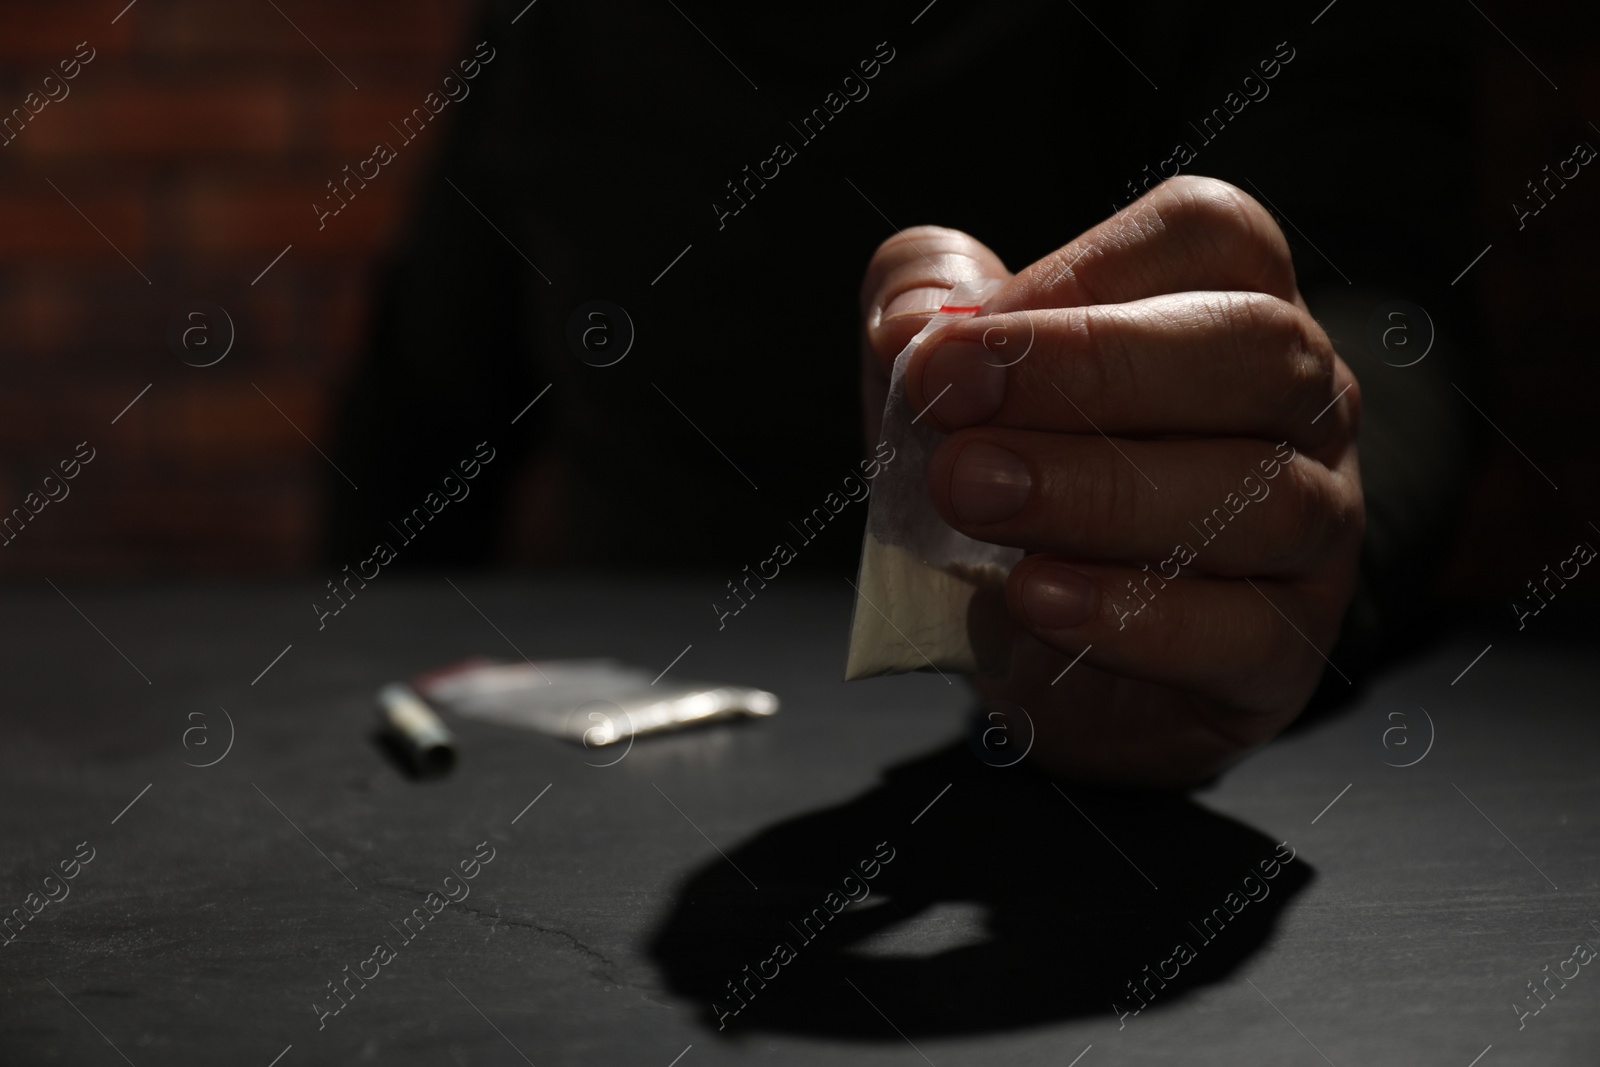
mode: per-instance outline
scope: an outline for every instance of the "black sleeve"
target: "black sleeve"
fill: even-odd
[[[533,241],[522,229],[501,157],[518,124],[512,114],[522,73],[500,34],[493,34],[494,59],[481,65],[467,98],[451,105],[409,143],[401,129],[390,143],[399,152],[430,152],[433,157],[402,247],[380,275],[364,352],[339,404],[333,459],[359,489],[335,475],[325,480],[326,552],[335,564],[368,554],[379,539],[399,547],[394,525],[413,512],[484,440],[497,451],[495,461],[483,467],[465,499],[444,508],[426,530],[397,553],[399,566],[489,562],[514,473],[545,428],[537,405],[513,426],[510,422],[535,394],[526,286],[543,283],[529,260]],[[474,41],[492,34],[490,19]],[[462,58],[475,55],[469,43]]]

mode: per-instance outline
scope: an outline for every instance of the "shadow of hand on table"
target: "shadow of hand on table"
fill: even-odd
[[[874,1040],[988,1033],[1094,1015],[1155,1010],[1230,973],[1268,941],[1281,909],[1313,876],[1291,848],[1176,793],[1109,790],[1059,783],[1028,766],[992,767],[959,742],[888,770],[882,784],[851,801],[775,825],[688,876],[649,947],[669,990],[699,1004],[710,1027],[725,1034],[764,1031]]]

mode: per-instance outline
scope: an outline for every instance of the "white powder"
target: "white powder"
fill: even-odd
[[[880,541],[869,532],[864,541],[845,681],[930,668],[957,673],[1005,674],[1009,665],[1011,626],[1003,597],[1007,570],[994,563],[953,563],[943,568],[929,564],[904,547]]]

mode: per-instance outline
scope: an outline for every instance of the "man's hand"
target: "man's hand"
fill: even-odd
[[[978,317],[952,324],[923,343],[907,367],[907,402],[949,435],[927,470],[932,500],[948,523],[974,538],[1027,551],[1006,584],[1009,611],[1020,628],[1010,679],[978,679],[980,694],[1025,708],[1036,734],[1031,756],[1050,770],[1102,781],[1172,785],[1202,780],[1275,735],[1302,710],[1322,674],[1355,582],[1365,518],[1355,445],[1360,389],[1298,293],[1287,243],[1270,215],[1246,193],[1216,180],[1180,176],[1013,277],[983,244],[957,231],[928,227],[901,232],[880,246],[864,279],[864,392],[870,441],[875,439],[889,367],[951,286],[974,276],[1007,279]]]

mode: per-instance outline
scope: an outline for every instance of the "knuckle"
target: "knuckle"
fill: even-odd
[[[1235,679],[1242,677],[1252,679],[1248,690],[1254,698],[1250,703],[1271,705],[1278,701],[1272,694],[1280,692],[1284,679],[1301,674],[1317,656],[1317,652],[1302,640],[1295,630],[1322,636],[1294,597],[1284,595],[1282,589],[1267,585],[1233,616],[1234,637],[1241,660]]]
[[[1336,393],[1339,360],[1326,334],[1307,311],[1281,298],[1263,293],[1232,293],[1219,296],[1231,332],[1232,368],[1242,382],[1251,383],[1256,405],[1275,422],[1278,415],[1291,414],[1308,420],[1316,416]]]
[[[1052,510],[1064,527],[1065,540],[1074,548],[1099,549],[1125,536],[1127,531],[1140,528],[1138,495],[1103,456],[1084,454],[1068,462],[1063,470],[1056,472],[1059,488],[1050,495],[1057,504]]]
[[[1358,469],[1352,463],[1348,469],[1343,468],[1327,471],[1324,480],[1324,518],[1325,542],[1328,549],[1337,553],[1353,548],[1358,552],[1366,529],[1365,497]]]
[[[1343,368],[1344,376],[1349,378],[1349,388],[1345,395],[1347,406],[1347,422],[1349,435],[1354,437],[1359,427],[1363,405],[1360,381],[1349,367],[1336,358],[1336,365]],[[1335,370],[1335,376],[1339,376]]]
[[[1221,229],[1237,232],[1248,232],[1256,228],[1265,212],[1255,201],[1236,187],[1217,179],[1201,176],[1181,175],[1166,182],[1160,187],[1165,193],[1160,202],[1160,212],[1169,225],[1181,225],[1203,230]]]
[[[1322,552],[1335,528],[1344,525],[1348,505],[1340,499],[1326,471],[1313,460],[1298,454],[1282,464],[1283,489],[1285,498],[1275,551],[1268,553],[1275,563],[1288,565],[1297,564]]]
[[[1294,305],[1275,297],[1263,297],[1260,301],[1258,324],[1269,348],[1269,358],[1278,363],[1282,370],[1283,401],[1299,401],[1307,417],[1313,416],[1332,397],[1336,366],[1336,357],[1329,339],[1309,313]]]
[[[1184,663],[1190,660],[1196,637],[1216,625],[1210,612],[1199,608],[1192,597],[1180,595],[1175,597],[1156,596],[1153,600],[1151,624],[1143,627],[1136,638],[1153,663]],[[1119,600],[1125,603],[1124,610],[1141,611],[1139,598],[1125,586],[1116,591]],[[1130,622],[1130,628],[1138,622]],[[1131,576],[1125,581],[1133,581]]]
[[[1262,284],[1286,291],[1292,286],[1292,263],[1286,238],[1270,213],[1254,198],[1236,186],[1215,178],[1179,175],[1157,188],[1169,191],[1162,201],[1161,211],[1170,226],[1182,229],[1192,235],[1202,249],[1214,256],[1224,256],[1247,260],[1250,274],[1260,279]]]
[[[1191,624],[1196,632],[1206,634],[1208,646],[1228,652],[1215,657],[1218,683],[1226,686],[1240,678],[1260,679],[1274,677],[1282,668],[1283,645],[1276,631],[1283,625],[1277,613],[1267,603],[1251,604],[1244,610],[1228,607],[1211,607],[1198,603],[1192,606],[1196,618]]]
[[[1115,340],[1117,330],[1107,327],[1103,316],[1110,313],[1098,308],[1089,308],[1063,316],[1063,328],[1059,330],[1054,363],[1061,380],[1060,388],[1071,401],[1089,411],[1102,404],[1120,384],[1114,381],[1113,365],[1127,363],[1122,356],[1123,346]],[[1091,429],[1085,424],[1081,430],[1086,432]],[[1072,415],[1082,418],[1075,410]]]
[[[1238,678],[1264,678],[1277,672],[1280,653],[1264,619],[1250,610],[1241,611],[1191,586],[1176,597],[1155,599],[1155,604],[1165,608],[1158,617],[1160,625],[1150,629],[1151,650],[1165,662],[1189,663],[1197,688],[1214,692],[1236,687]],[[1197,649],[1210,650],[1214,654],[1197,654]]]
[[[1315,326],[1298,307],[1278,297],[1268,294],[1250,292],[1230,294],[1234,309],[1241,322],[1259,336],[1287,347],[1303,346],[1309,343],[1310,329]]]
[[[1059,299],[1072,303],[1088,305],[1110,302],[1094,281],[1101,262],[1106,259],[1117,238],[1113,235],[1090,232],[1049,253],[1036,265],[1041,277],[1049,279],[1044,285],[1047,289],[1060,289]]]

